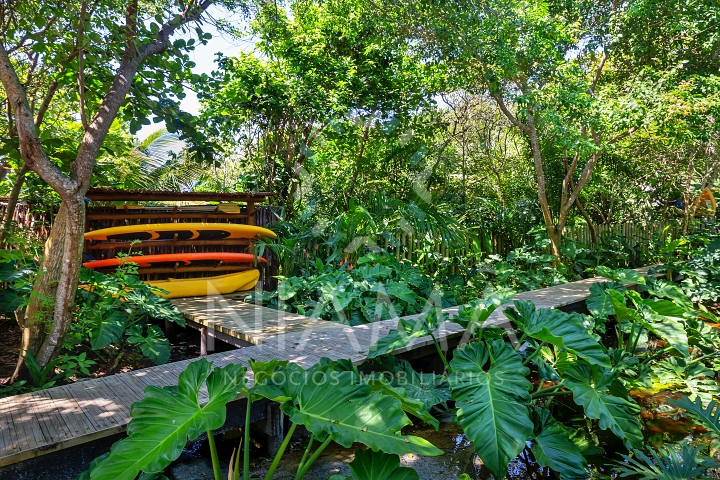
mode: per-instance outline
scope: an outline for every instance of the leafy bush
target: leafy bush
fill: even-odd
[[[281,282],[275,292],[263,292],[261,300],[250,295],[249,301],[260,300],[271,307],[288,310],[317,318],[341,322],[351,325],[357,325],[421,312],[430,298],[439,305],[446,306],[454,305],[454,298],[435,289],[432,281],[418,269],[389,255],[370,254],[359,258],[356,263],[345,263],[339,267],[324,265],[316,258],[317,274],[285,278],[280,276]]]
[[[675,451],[642,453],[643,439],[639,405],[629,395],[630,388],[649,387],[689,393],[691,399],[680,405],[715,435],[718,431],[714,414],[717,405],[713,401],[705,411],[701,404],[711,401],[720,391],[715,379],[718,336],[706,322],[716,320],[713,314],[696,307],[677,285],[651,276],[645,277],[632,270],[613,270],[599,266],[597,271],[611,280],[594,284],[586,304],[592,316],[536,307],[530,302],[519,300],[503,312],[510,321],[504,329],[484,324],[493,311],[509,298],[509,294],[490,296],[460,308],[456,322],[465,327],[472,340],[453,352],[453,359],[448,362],[436,341],[437,351],[446,367],[445,377],[457,409],[456,418],[487,468],[499,479],[506,474],[509,462],[527,449],[541,466],[549,467],[563,478],[588,478],[588,464],[582,453],[593,432],[587,428],[571,428],[556,417],[552,402],[566,396],[582,409],[588,424],[615,435],[639,460],[625,466],[621,473],[648,475],[663,468],[669,474],[658,478],[685,478],[670,475],[681,472],[699,475],[715,463],[686,448],[679,454],[688,455],[685,462],[672,460]],[[370,349],[369,357],[374,358],[403,348],[415,339],[434,335],[446,317],[440,310],[426,312],[415,320],[401,319],[397,327]],[[621,282],[635,283],[637,291],[628,288]]]
[[[367,445],[374,452],[360,455],[370,470],[370,476],[361,476],[356,461],[352,468],[354,478],[414,478],[406,468],[399,468],[398,456],[410,452],[437,456],[443,452],[420,437],[400,434],[401,429],[411,423],[405,412],[429,415],[420,401],[397,399],[398,391],[382,383],[364,381],[358,370],[347,361],[334,361],[324,358],[308,369],[283,361],[249,362],[254,374],[254,385],[248,388],[245,367],[233,364],[213,369],[211,363],[203,359],[191,363],[179,378],[178,385],[160,388],[148,386],[144,399],[133,404],[127,437],[114,444],[109,454],[95,460],[88,471],[79,476],[78,480],[102,478],[133,480],[140,473],[159,474],[180,454],[187,441],[197,439],[204,431],[208,437],[216,480],[221,480],[219,464],[211,431],[224,425],[227,405],[241,392],[247,400],[244,445],[243,478],[249,480],[249,438],[252,402],[265,398],[278,402],[292,424],[265,477],[271,479],[298,425],[304,425],[311,434],[305,454],[299,463],[295,479],[300,480],[332,440],[348,448],[357,442]],[[202,383],[207,383],[208,400],[201,407],[199,396]],[[239,453],[231,469],[232,478],[239,478]]]
[[[157,363],[166,363],[170,356],[170,346],[159,327],[151,323],[152,319],[172,321],[184,327],[184,319],[173,303],[155,294],[162,291],[145,283],[132,273],[136,267],[126,264],[111,274],[105,274],[89,269],[82,269],[80,281],[82,286],[78,291],[76,298],[77,310],[76,318],[66,339],[66,348],[71,350],[73,345],[88,341],[93,350],[100,350],[118,342],[125,341],[138,347],[145,356]]]

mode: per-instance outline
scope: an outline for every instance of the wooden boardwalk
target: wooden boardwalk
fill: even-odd
[[[217,338],[227,343],[240,347],[263,344],[279,335],[284,335],[288,338],[305,334],[309,331],[316,332],[336,329],[343,326],[335,322],[324,321],[293,313],[247,303],[243,300],[250,292],[240,292],[227,295],[217,295],[172,299],[171,302],[176,305],[191,326],[200,330],[201,334]]]
[[[82,381],[41,391],[0,399],[0,467],[122,432],[130,419],[130,405],[142,398],[145,387],[149,385],[164,386],[176,384],[178,376],[192,360],[187,360],[106,377]],[[233,362],[247,365],[249,359],[267,361],[274,358],[285,359],[307,368],[318,362],[321,357],[350,359],[355,365],[365,361],[369,347],[398,324],[396,319],[353,327],[338,325],[317,325],[302,318],[288,314],[282,317],[274,336],[259,330],[260,326],[249,321],[255,315],[254,311],[246,310],[238,314],[249,328],[243,335],[256,345],[205,357],[219,367]],[[560,307],[583,301],[588,297],[590,284],[604,279],[596,278],[519,294],[515,298],[534,301],[538,307]],[[444,323],[437,338],[442,343],[463,333],[462,327],[450,321]],[[489,324],[501,325],[508,322],[502,312],[503,307],[494,312],[488,320]],[[402,351],[414,350],[433,343],[429,336],[416,340]],[[214,321],[223,328],[230,328],[218,318],[201,318],[203,313],[197,313],[196,321],[200,323]],[[231,300],[222,309],[245,308]],[[446,309],[451,315],[457,312],[457,307]],[[248,372],[248,377],[252,382],[252,372]]]

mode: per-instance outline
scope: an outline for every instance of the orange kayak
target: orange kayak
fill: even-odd
[[[177,263],[184,265],[197,264],[201,265],[204,264],[213,265],[219,262],[232,264],[243,263],[263,262],[267,263],[267,259],[246,253],[216,252],[202,252],[200,253],[185,253],[169,254],[143,255],[96,260],[83,263],[84,267],[93,269],[102,268],[112,268],[127,263],[133,263],[137,264],[141,267],[160,266],[164,265],[173,266]]]

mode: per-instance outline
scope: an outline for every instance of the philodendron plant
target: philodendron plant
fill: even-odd
[[[433,420],[421,401],[406,398],[403,390],[392,386],[380,379],[365,381],[352,364],[324,359],[309,369],[276,360],[268,362],[249,362],[254,374],[255,385],[247,386],[246,367],[233,364],[213,369],[211,362],[202,359],[191,363],[179,378],[178,385],[160,388],[151,386],[146,388],[144,399],[134,404],[131,409],[132,419],[127,428],[128,437],[114,444],[109,454],[98,457],[78,479],[95,479],[134,480],[139,474],[141,479],[163,479],[162,471],[179,456],[186,443],[206,433],[211,451],[215,480],[221,480],[220,467],[211,431],[225,424],[226,404],[241,394],[248,400],[242,465],[237,454],[230,467],[230,479],[249,478],[249,439],[251,402],[264,398],[279,402],[292,424],[265,477],[272,478],[297,426],[304,425],[311,435],[306,451],[299,465],[295,478],[302,478],[324,449],[333,441],[349,448],[356,442],[366,444],[372,451],[362,454],[368,457],[369,465],[384,469],[388,458],[411,452],[424,455],[438,455],[443,453],[423,438],[401,435],[401,429],[411,423],[405,412],[409,412],[418,417]],[[201,385],[207,384],[207,401],[201,400]]]
[[[508,299],[507,295],[482,299],[460,309],[456,322],[465,327],[471,339],[453,352],[453,359],[448,362],[435,341],[446,368],[446,376],[456,408],[456,421],[474,444],[478,456],[496,478],[503,478],[511,461],[527,448],[541,466],[550,468],[564,479],[587,479],[590,474],[584,453],[603,451],[598,445],[592,445],[595,429],[610,431],[640,461],[671,455],[667,452],[644,454],[640,407],[628,393],[631,388],[663,388],[686,393],[699,405],[710,402],[720,391],[714,379],[720,342],[720,334],[705,322],[715,317],[700,305],[696,307],[678,287],[668,282],[640,275],[632,270],[600,271],[613,281],[593,284],[587,303],[591,316],[535,307],[531,302],[518,300],[503,312],[511,322],[505,329],[485,324],[492,312]],[[397,328],[370,349],[370,358],[400,349],[419,337],[430,336],[432,340],[447,315],[438,310],[428,312],[414,320],[401,320]],[[565,396],[583,410],[588,428],[571,428],[554,417],[554,403]],[[691,471],[703,471],[713,463],[708,457],[693,457]],[[698,451],[689,447],[677,447],[676,452],[696,455]],[[630,290],[623,282],[636,284],[636,290]],[[691,410],[688,403],[682,407]]]

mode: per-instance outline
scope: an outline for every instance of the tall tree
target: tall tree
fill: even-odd
[[[669,60],[654,65],[643,52],[627,48],[627,30],[631,29],[649,45],[665,29],[680,32],[678,25],[698,19],[701,8],[681,9],[674,22],[664,23],[659,30],[631,28],[648,21],[654,1],[562,1],[456,0],[442,3],[367,0],[396,20],[396,33],[424,50],[428,62],[444,62],[452,66],[459,86],[488,92],[506,117],[525,136],[534,164],[538,198],[553,254],[558,256],[561,239],[570,214],[600,158],[637,130],[651,124],[654,110],[662,99],[654,93],[667,87],[663,82],[677,65]],[[702,51],[718,47],[703,36],[692,38],[683,37],[685,52]]]
[[[368,152],[377,128],[387,124],[392,117],[401,118],[431,99],[426,80],[430,74],[417,60],[408,54],[408,48],[383,36],[383,19],[365,5],[357,2],[304,0],[291,3],[287,11],[274,3],[266,3],[251,28],[258,39],[255,52],[232,58],[221,58],[214,82],[209,82],[202,96],[205,116],[231,151],[238,145],[247,146],[248,160],[260,160],[263,166],[262,176],[268,180],[267,188],[277,194],[277,201],[285,205],[287,218],[292,216],[306,164],[320,138],[340,130],[352,138],[352,147],[345,150],[350,162],[346,195],[352,197],[368,163]]]
[[[183,81],[189,78],[190,60],[185,52],[193,48],[196,39],[170,39],[175,33],[195,34],[204,42],[210,36],[199,27],[189,30],[190,23],[199,23],[204,13],[213,2],[232,9],[241,6],[237,1],[192,0],[185,2],[132,0],[125,2],[114,0],[21,0],[9,0],[0,5],[0,76],[17,134],[20,155],[25,166],[35,172],[57,192],[63,200],[46,245],[41,269],[22,323],[23,335],[21,357],[14,377],[23,374],[22,354],[31,352],[41,365],[46,365],[58,354],[72,319],[72,311],[81,261],[85,216],[84,196],[89,186],[96,159],[106,137],[119,114],[135,129],[147,121],[148,108],[157,107],[161,114],[169,114],[168,97],[182,97]],[[52,161],[43,143],[44,132],[38,127],[47,105],[68,100],[75,100],[83,133],[74,159],[65,172]],[[55,92],[45,92],[41,103],[29,96],[27,86],[17,72],[27,69],[27,61],[42,63]],[[129,94],[134,99],[133,105],[126,102]],[[173,129],[180,120],[176,114]]]

